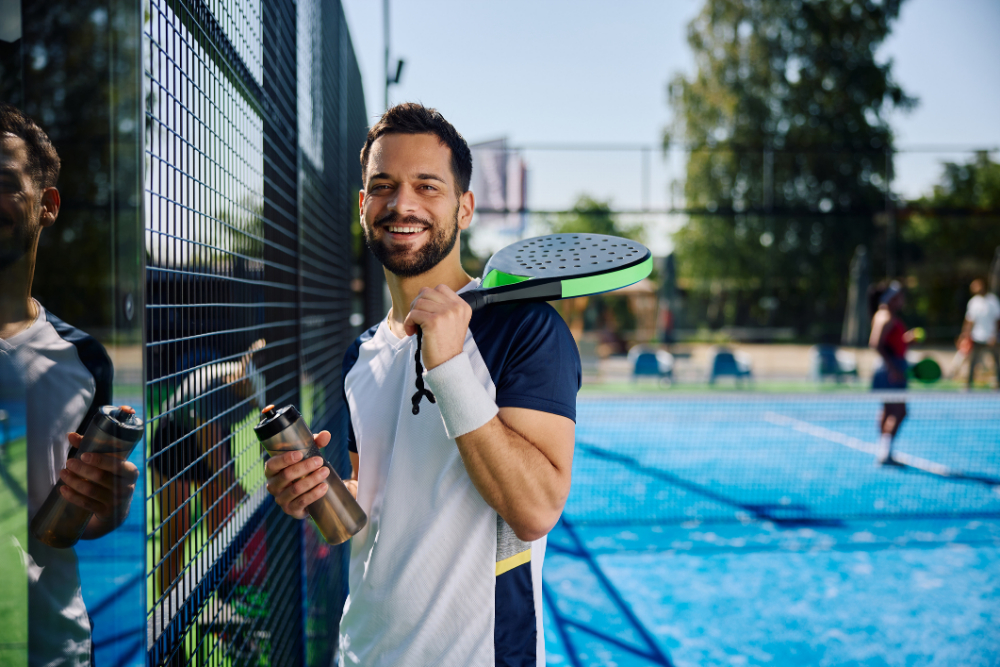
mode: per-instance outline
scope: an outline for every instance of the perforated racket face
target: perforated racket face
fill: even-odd
[[[586,276],[616,271],[639,264],[650,257],[650,251],[640,243],[618,237],[596,234],[583,234],[567,233],[535,237],[514,243],[498,251],[489,261],[484,271],[484,277],[493,271],[526,278],[555,278],[562,279]]]

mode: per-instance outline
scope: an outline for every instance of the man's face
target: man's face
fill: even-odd
[[[0,272],[32,250],[41,225],[41,194],[27,170],[28,158],[27,148],[22,138],[3,133],[0,137]]]
[[[470,192],[459,196],[451,168],[451,151],[433,134],[389,134],[376,139],[371,148],[365,181],[365,189],[360,196],[363,229],[367,245],[389,272],[401,277],[412,277],[425,273],[439,264],[454,248],[459,230],[467,228],[471,219]]]

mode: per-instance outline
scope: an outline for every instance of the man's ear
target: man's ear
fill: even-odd
[[[470,190],[463,193],[459,199],[458,224],[460,230],[464,230],[468,229],[471,223],[475,207],[474,193]]]
[[[40,225],[43,227],[48,227],[54,224],[58,215],[61,203],[59,191],[54,187],[49,187],[42,192],[41,205]]]

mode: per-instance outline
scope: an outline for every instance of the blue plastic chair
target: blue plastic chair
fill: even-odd
[[[656,377],[660,383],[672,383],[673,375],[673,355],[663,350],[652,350],[636,347],[630,350],[628,355],[632,363],[632,378],[634,382],[641,376],[647,376]]]
[[[751,370],[747,361],[738,359],[732,352],[726,349],[718,349],[713,358],[709,382],[710,385],[714,385],[717,378],[725,376],[729,376],[734,377],[738,385],[742,384],[744,379],[748,380],[752,378]]]
[[[856,380],[858,376],[856,361],[851,353],[838,351],[837,346],[829,344],[822,344],[812,347],[812,372],[813,378],[821,381],[827,377],[833,377],[839,384],[845,376],[851,376]]]

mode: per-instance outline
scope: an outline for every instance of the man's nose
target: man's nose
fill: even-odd
[[[410,187],[404,184],[398,187],[388,204],[388,208],[400,214],[404,215],[415,212],[417,208],[417,199],[416,192]]]

